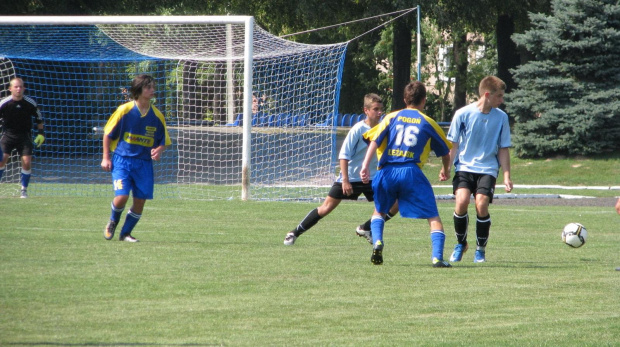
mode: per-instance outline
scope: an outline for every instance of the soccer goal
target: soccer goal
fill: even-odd
[[[325,196],[325,188],[335,179],[336,135],[332,120],[337,113],[342,71],[347,43],[324,45],[301,44],[279,38],[254,25],[253,16],[57,17],[0,17],[0,97],[8,96],[9,79],[20,76],[25,82],[26,94],[36,100],[45,119],[46,143],[34,151],[33,171],[29,192],[31,196],[111,196],[111,176],[100,168],[103,126],[117,106],[127,101],[130,82],[137,73],[151,74],[157,80],[155,105],[165,114],[173,144],[156,165],[156,196],[202,199],[318,199]],[[18,195],[20,161],[14,151],[0,184],[0,196]]]

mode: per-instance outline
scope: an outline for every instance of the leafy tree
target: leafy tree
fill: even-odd
[[[515,85],[508,69],[517,67],[523,58],[509,37],[515,32],[522,32],[530,25],[526,10],[548,11],[549,0],[506,0],[502,1],[490,0],[445,0],[428,3],[425,7],[426,12],[444,34],[444,41],[446,45],[451,46],[451,64],[448,68],[447,74],[454,80],[453,112],[466,104],[467,100],[477,96],[477,86],[481,78],[480,73],[493,74],[498,76],[506,82],[509,92]],[[484,56],[472,61],[466,58],[471,51],[476,49],[479,44],[476,40],[483,36],[485,44]],[[489,64],[492,59],[493,63]]]
[[[393,49],[397,41],[394,36],[396,31],[401,30],[390,24],[386,28],[381,31],[381,39],[375,44],[372,52],[373,58],[376,62],[375,67],[379,72],[377,80],[378,82],[379,94],[383,96],[384,105],[387,112],[400,109],[405,107],[403,98],[404,88],[410,80],[415,79],[412,75],[411,65],[411,57],[417,55],[417,47],[410,42],[407,49],[410,49],[408,66],[410,72],[405,72],[401,71],[400,75],[406,75],[407,81],[401,81],[397,86],[395,67],[397,63],[404,64],[403,60],[394,59],[395,55],[403,54]],[[415,37],[415,32],[412,32],[409,37]]]
[[[140,0],[119,0],[112,2],[89,0],[33,0],[24,2],[8,2],[3,10],[8,14],[33,15],[45,14],[50,15],[224,15],[229,14],[254,16],[257,24],[276,35],[289,34],[408,8],[416,5],[406,0],[335,0],[327,2],[320,0],[259,0],[250,2],[243,0],[186,0],[182,2],[167,0],[154,0],[147,2]],[[401,96],[392,101],[393,95],[402,95],[402,90],[408,81],[415,78],[415,36],[415,11],[396,21],[386,29],[374,31],[351,42],[347,51],[340,100],[340,111],[344,113],[361,112],[360,104],[364,94],[368,92],[376,92],[385,97],[392,109],[403,107]],[[448,120],[449,116],[443,109],[453,104],[451,88],[456,86],[457,98],[455,108],[461,106],[472,91],[471,85],[477,83],[475,76],[471,76],[471,71],[476,69],[465,59],[467,50],[474,43],[463,39],[465,31],[492,32],[497,7],[508,13],[523,13],[522,8],[536,2],[545,2],[549,0],[508,0],[501,2],[493,0],[445,0],[423,3],[421,10],[423,17],[431,18],[447,35],[441,39],[456,42],[455,56],[450,60],[453,65],[447,72],[454,78],[449,81],[450,88],[440,87],[445,93],[430,97],[442,110],[438,115],[440,120]],[[286,38],[304,43],[321,44],[346,41],[379,25],[385,18],[293,36]],[[388,72],[381,75],[376,66],[387,60]],[[423,51],[427,60],[430,47],[425,46]],[[513,68],[514,62],[506,66]],[[449,93],[451,100],[445,99]],[[422,67],[429,62],[423,61]]]
[[[467,33],[480,33],[489,31],[489,23],[493,23],[493,13],[488,9],[493,7],[486,4],[487,0],[445,0],[428,4],[427,14],[433,18],[438,28],[444,34],[444,40],[451,49],[450,51],[451,57],[447,75],[453,79],[453,87],[454,89],[451,115],[459,108],[466,105],[467,101],[467,93],[469,61],[468,54],[471,43]]]
[[[514,142],[515,153],[521,157],[543,157],[553,155],[587,155],[620,149],[620,16],[620,5],[617,0],[553,0],[553,15],[530,14],[533,28],[523,34],[513,35],[515,42],[533,54],[536,59],[513,70],[519,88],[510,95],[507,104],[516,120]]]
[[[381,2],[366,0],[337,0],[326,2],[319,0],[298,0],[293,2],[285,0],[255,1],[250,3],[246,1],[236,0],[237,4],[231,7],[232,13],[254,15],[258,25],[275,35],[291,34],[314,28],[318,28],[386,13],[386,9],[381,7]],[[373,53],[373,47],[380,37],[381,31],[377,30],[369,33],[349,43],[346,54],[343,74],[339,108],[341,113],[362,113],[362,103],[365,93],[373,92],[384,95],[377,81],[379,73],[376,68],[378,60]],[[380,25],[386,18],[360,22],[325,30],[321,30],[287,37],[287,39],[310,44],[323,44],[347,41]]]
[[[452,60],[445,60],[440,54],[440,49],[444,42],[444,32],[439,29],[433,19],[426,17],[422,22],[423,46],[424,57],[423,58],[422,79],[426,84],[433,83],[432,87],[427,96],[427,100],[425,113],[432,117],[438,121],[449,121],[452,108],[451,98],[453,94],[452,89],[453,76],[450,70]]]
[[[492,6],[496,18],[494,30],[497,44],[497,76],[507,84],[507,88],[506,92],[510,93],[516,86],[510,71],[520,65],[522,60],[526,60],[527,52],[520,52],[511,37],[514,33],[522,33],[530,27],[528,12],[533,12],[550,13],[550,0],[511,0],[509,1],[493,2],[487,5]]]

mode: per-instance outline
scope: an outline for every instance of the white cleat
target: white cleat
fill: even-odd
[[[295,242],[297,238],[297,236],[295,236],[293,232],[289,232],[286,236],[283,243],[284,243],[284,245],[290,246],[294,245]]]
[[[372,235],[370,230],[364,230],[362,226],[361,225],[356,228],[356,233],[359,237],[363,237],[366,238],[369,243],[372,244]]]
[[[119,239],[120,241],[131,242],[138,242],[140,241],[130,235],[125,235],[127,236],[121,237]]]

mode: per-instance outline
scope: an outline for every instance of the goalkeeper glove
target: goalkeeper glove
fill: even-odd
[[[39,136],[38,134],[34,140],[34,143],[39,147],[44,143],[45,139],[45,137],[43,135],[39,134]]]

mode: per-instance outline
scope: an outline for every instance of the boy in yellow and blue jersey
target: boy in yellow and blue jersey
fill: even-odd
[[[447,140],[443,131],[434,120],[422,113],[426,103],[426,89],[423,83],[418,81],[409,83],[405,88],[404,98],[407,108],[390,113],[375,127],[363,135],[370,143],[362,166],[361,175],[364,182],[369,180],[371,158],[377,153],[379,170],[372,181],[375,201],[375,210],[371,219],[371,228],[373,244],[372,264],[379,265],[383,263],[382,251],[384,246],[383,231],[385,222],[383,217],[397,201],[401,215],[406,218],[427,219],[431,230],[432,260],[433,267],[451,267],[449,263],[443,260],[445,237],[442,223],[439,216],[434,194],[430,183],[421,170],[430,149],[442,158],[442,168],[439,175],[439,180],[444,181],[449,178],[449,154],[451,145]]]
[[[112,239],[131,191],[133,195],[133,203],[127,215],[119,236],[119,241],[138,242],[131,233],[141,217],[146,200],[153,198],[154,185],[153,160],[159,160],[163,151],[171,142],[165,123],[165,117],[156,107],[151,105],[151,100],[154,96],[155,90],[154,78],[147,75],[139,75],[133,79],[129,92],[133,100],[118,107],[108,121],[104,129],[103,146],[103,157],[101,166],[104,171],[111,171],[115,196],[111,205],[111,217],[104,230],[104,238],[108,240]],[[114,154],[111,158],[110,152]]]

